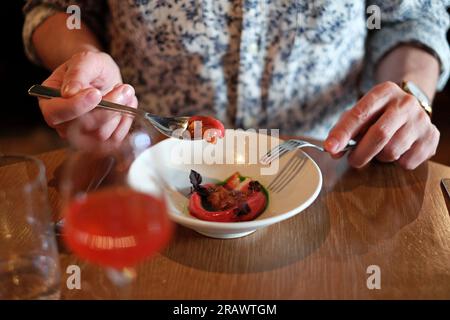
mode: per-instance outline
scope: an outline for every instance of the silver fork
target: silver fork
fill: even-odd
[[[115,103],[108,101],[102,100],[97,107],[132,115],[135,116],[140,116],[148,121],[159,131],[163,134],[169,137],[172,137],[175,130],[181,129],[186,130],[189,122],[189,117],[163,117],[151,114],[142,110]],[[57,89],[40,85],[34,85],[28,90],[29,95],[49,99],[58,97],[62,97],[60,91]],[[178,134],[177,136],[182,136]]]
[[[267,185],[268,190],[278,193],[282,191],[300,172],[302,170],[308,159],[308,158],[298,151],[286,164],[281,170],[277,176],[270,182],[268,186]]]
[[[306,141],[295,139],[291,139],[282,143],[275,147],[264,155],[259,161],[263,164],[270,164],[275,158],[280,158],[288,152],[290,151],[307,147],[311,147],[321,151],[325,152],[324,148],[322,147]],[[356,146],[356,141],[351,140],[348,144],[342,151],[344,152],[350,150]]]

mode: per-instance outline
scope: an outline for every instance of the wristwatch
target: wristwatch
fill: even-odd
[[[430,102],[430,101],[427,96],[416,84],[411,81],[403,81],[401,85],[401,87],[405,92],[414,96],[418,101],[421,106],[426,112],[431,118],[432,112],[432,108]]]

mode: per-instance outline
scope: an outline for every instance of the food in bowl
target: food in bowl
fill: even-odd
[[[204,116],[193,116],[189,118],[187,129],[186,129],[189,133],[192,139],[198,138],[195,135],[201,135],[201,139],[203,139],[210,143],[216,143],[218,138],[223,138],[225,133],[225,129],[223,124],[218,120],[212,117]]]
[[[198,172],[191,170],[190,175],[190,181],[192,185],[192,190],[189,201],[188,208],[191,215],[202,220],[217,222],[230,222],[249,221],[254,219],[261,215],[267,207],[268,203],[268,194],[264,187],[257,181],[249,177],[242,176],[239,172],[236,172],[221,183],[215,184],[201,184],[202,178]]]

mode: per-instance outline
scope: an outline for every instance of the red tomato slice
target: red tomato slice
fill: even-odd
[[[188,208],[190,213],[194,216],[202,220],[220,222],[230,222],[247,221],[255,219],[258,215],[262,213],[266,207],[267,203],[267,199],[265,194],[262,191],[254,193],[247,198],[246,202],[250,209],[249,213],[241,215],[236,215],[237,205],[229,209],[221,211],[210,211],[204,208],[202,204],[202,200],[199,194],[195,192],[191,195]]]
[[[187,130],[190,132],[192,138],[194,139],[196,131],[195,129],[196,123],[201,122],[201,132],[202,138],[209,142],[214,143],[216,142],[217,138],[223,138],[225,134],[225,129],[223,124],[218,120],[212,117],[204,116],[194,116],[190,117]]]
[[[188,209],[191,214],[199,219],[208,221],[225,222],[231,222],[235,220],[234,208],[229,209],[224,211],[208,211],[203,207],[201,198],[198,193],[194,192],[190,198],[189,205]]]
[[[226,189],[231,190],[235,189],[240,183],[240,176],[239,172],[236,172],[226,180],[224,186]]]

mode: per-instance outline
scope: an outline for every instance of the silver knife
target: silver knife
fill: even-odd
[[[446,191],[449,198],[450,198],[450,179],[448,178],[444,179],[442,179],[441,182],[444,187],[444,188]]]

